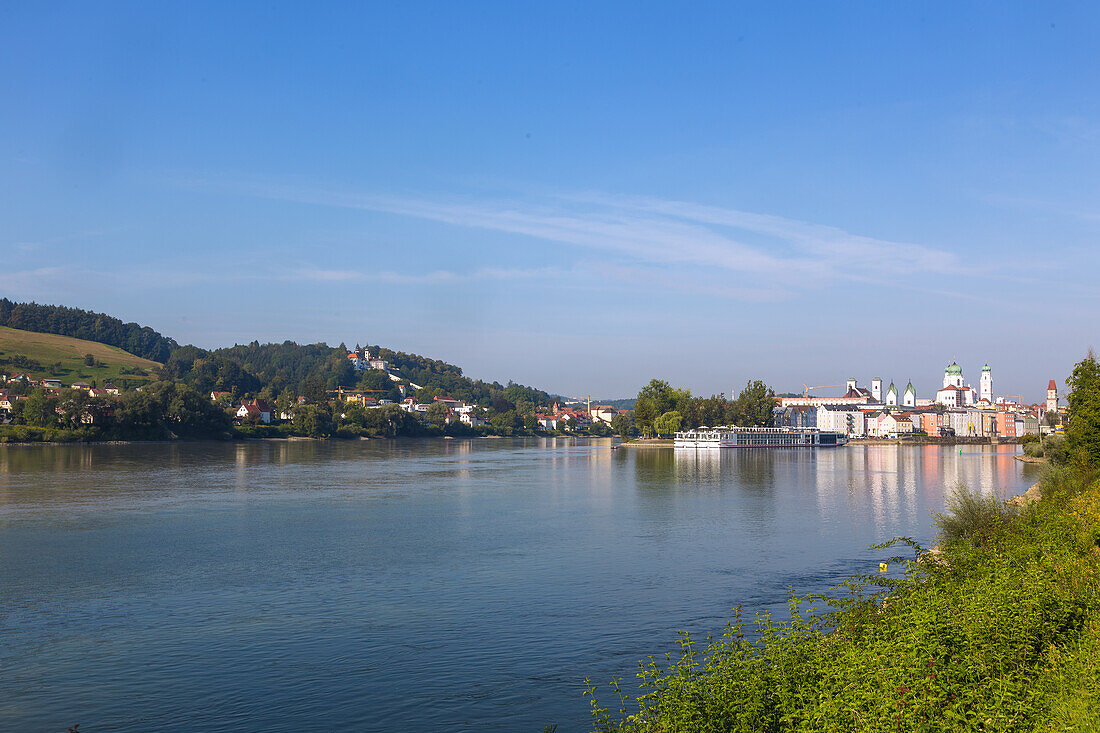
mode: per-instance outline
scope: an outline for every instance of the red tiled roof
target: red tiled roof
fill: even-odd
[[[1056,384],[1054,379],[1050,379],[1048,386],[1048,390],[1055,390],[1057,389]]]

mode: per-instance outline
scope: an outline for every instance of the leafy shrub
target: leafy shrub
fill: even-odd
[[[1051,464],[1060,465],[1065,465],[1068,461],[1069,455],[1065,437],[1060,435],[1051,435],[1043,439],[1043,455]]]
[[[940,531],[942,540],[950,541],[968,538],[985,540],[1003,532],[1015,514],[1014,510],[1005,502],[992,495],[984,495],[970,490],[962,484],[958,484],[949,495],[946,502],[947,513],[936,513],[934,523]]]
[[[1044,454],[1042,443],[1036,438],[1034,441],[1026,443],[1023,448],[1025,455],[1036,458],[1042,458]]]

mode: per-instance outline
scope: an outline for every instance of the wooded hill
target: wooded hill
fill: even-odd
[[[15,302],[4,298],[0,300],[0,325],[39,335],[35,337],[11,335],[4,346],[0,371],[24,371],[36,377],[57,377],[66,382],[125,377],[124,369],[137,369],[165,379],[184,382],[200,392],[227,391],[239,398],[247,396],[275,397],[285,393],[308,396],[312,401],[324,401],[329,391],[339,388],[376,390],[379,396],[397,397],[396,383],[381,371],[355,372],[348,360],[346,345],[282,343],[249,344],[210,350],[191,345],[184,346],[146,326],[124,322],[108,315],[71,307]],[[538,389],[515,384],[490,383],[465,377],[460,367],[438,360],[373,345],[370,353],[380,355],[403,380],[422,387],[426,398],[439,394],[495,407],[501,413],[515,408],[516,403],[546,405],[558,398]],[[102,372],[77,367],[87,352],[103,363]],[[87,344],[96,341],[95,348],[67,343],[65,337]],[[111,353],[102,349],[116,347]]]

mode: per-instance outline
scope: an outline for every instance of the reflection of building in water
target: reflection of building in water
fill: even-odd
[[[1022,489],[1020,464],[1014,460],[1015,446],[935,446],[851,446],[842,450],[818,454],[818,469],[813,479],[821,512],[825,516],[870,509],[876,527],[887,525],[896,526],[899,521],[917,526],[926,526],[928,512],[942,511],[945,496],[960,483],[983,494],[1005,497]]]
[[[712,450],[676,449],[673,453],[674,457],[677,479],[684,478],[709,484],[718,483],[721,479],[723,451]]]

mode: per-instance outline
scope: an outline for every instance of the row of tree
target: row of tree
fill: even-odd
[[[95,429],[100,437],[108,439],[153,440],[181,437],[190,438],[221,438],[230,436],[231,422],[229,414],[186,385],[173,382],[155,382],[137,390],[123,392],[117,399],[93,397],[83,390],[64,389],[57,395],[50,395],[41,389],[33,389],[26,399],[13,401],[10,417],[13,424],[44,428],[74,430],[89,428]]]
[[[663,380],[654,379],[641,389],[636,399],[633,417],[634,429],[644,435],[670,435],[680,430],[703,426],[772,426],[774,422],[775,395],[773,390],[760,380],[749,381],[736,399],[726,399],[724,395],[713,395],[709,397],[693,397],[690,390],[673,388]],[[617,429],[614,420],[611,427],[622,435],[627,435]],[[625,418],[620,427],[627,429]]]

